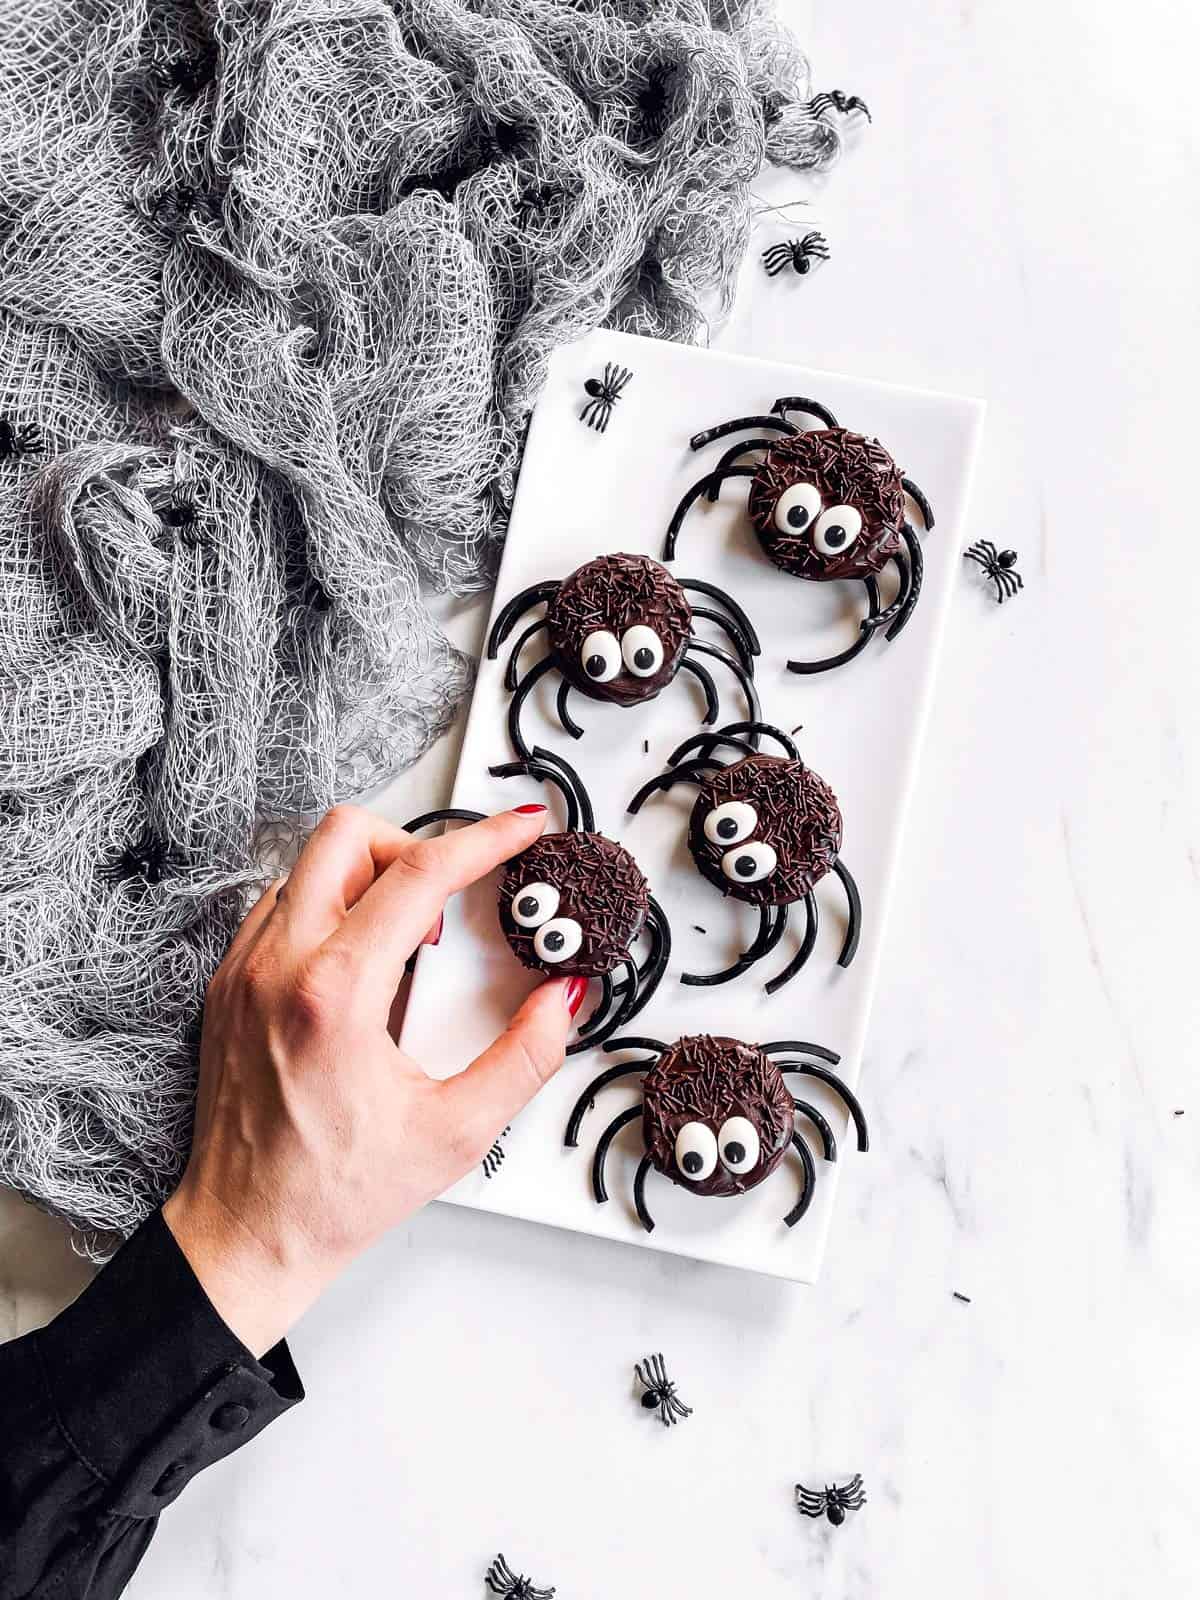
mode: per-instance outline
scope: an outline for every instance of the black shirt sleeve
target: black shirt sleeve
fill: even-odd
[[[121,1593],[152,1538],[158,1516],[199,1470],[235,1450],[304,1396],[302,1386],[284,1342],[258,1362],[222,1322],[158,1212],[126,1243],[79,1298],[48,1326],[0,1347],[0,1600],[110,1600]]]

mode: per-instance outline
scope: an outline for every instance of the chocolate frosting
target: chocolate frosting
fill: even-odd
[[[718,770],[706,779],[690,814],[688,845],[699,870],[715,887],[743,902],[758,906],[787,905],[800,900],[830,871],[842,848],[842,818],[836,797],[826,782],[802,762],[758,753]],[[714,844],[704,834],[704,823],[711,811],[732,799],[751,805],[759,818],[755,829],[737,844]],[[721,869],[724,855],[758,839],[774,847],[778,860],[774,871],[756,882],[730,880]]]
[[[619,553],[600,557],[576,569],[565,579],[548,605],[546,614],[552,655],[563,676],[589,698],[625,705],[640,703],[656,697],[675,677],[691,631],[692,611],[684,592],[672,574],[658,562],[641,555]],[[615,678],[600,683],[586,674],[581,656],[584,642],[592,632],[609,631],[619,644],[626,630],[640,623],[652,629],[662,645],[663,662],[651,676],[639,677],[622,664]]]
[[[725,1036],[684,1036],[668,1048],[648,1072],[643,1083],[643,1129],[647,1153],[656,1169],[675,1183],[699,1195],[734,1196],[750,1190],[776,1170],[789,1147],[794,1129],[794,1100],[775,1064],[761,1050]],[[718,1138],[723,1124],[731,1116],[744,1117],[754,1125],[760,1140],[759,1160],[746,1173],[734,1174],[719,1161],[713,1173],[700,1181],[689,1179],[675,1161],[675,1140],[682,1126],[696,1121],[706,1124]]]
[[[516,956],[525,967],[554,975],[596,977],[610,972],[627,958],[646,920],[649,904],[649,885],[629,851],[600,834],[583,832],[561,832],[544,835],[506,866],[498,891],[500,924]],[[533,945],[538,929],[521,927],[513,918],[511,907],[521,888],[543,882],[556,888],[560,898],[555,917],[572,917],[581,927],[582,941],[576,954],[554,964],[543,961]]]
[[[877,574],[900,549],[905,507],[901,474],[892,457],[878,441],[839,427],[806,431],[771,444],[750,482],[748,511],[767,557],[779,568],[795,576],[817,581],[865,577]],[[821,491],[824,508],[847,504],[859,510],[864,524],[856,541],[841,552],[821,555],[812,543],[812,524],[796,533],[782,533],[773,522],[776,503],[786,489],[807,481]]]

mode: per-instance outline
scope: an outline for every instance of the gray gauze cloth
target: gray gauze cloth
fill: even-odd
[[[202,995],[271,852],[329,806],[412,762],[446,729],[469,686],[470,666],[429,617],[421,588],[464,593],[489,583],[513,488],[523,431],[551,350],[601,324],[671,339],[696,339],[726,303],[751,227],[751,187],[765,160],[812,171],[835,160],[843,137],[825,96],[811,105],[807,61],[757,0],[199,0],[0,0],[0,1181],[77,1226],[81,1249],[101,1256],[174,1186],[188,1151]]]

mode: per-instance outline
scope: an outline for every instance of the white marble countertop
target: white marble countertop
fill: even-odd
[[[1200,20],[1170,0],[1056,0],[927,0],[919,9],[870,0],[789,6],[826,84],[862,93],[876,115],[812,208],[834,260],[807,280],[766,281],[753,258],[723,345],[833,369],[984,396],[989,405],[971,532],[1019,548],[1026,590],[1001,611],[965,575],[953,611],[861,1085],[873,1115],[873,1151],[843,1186],[822,1284],[810,1289],[437,1206],[367,1255],[293,1336],[310,1399],[245,1450],[202,1475],[170,1512],[129,1594],[136,1600],[294,1600],[325,1595],[475,1597],[495,1550],[567,1597],[721,1596],[976,1600],[1190,1596],[1200,1587],[1200,1433],[1197,1416],[1200,987],[1194,974],[1200,889],[1200,627],[1172,591],[1192,584],[1195,510],[1184,473],[1194,428],[1200,228],[1191,76]],[[86,1276],[54,1226],[9,1199],[0,1210],[0,1336],[38,1325]],[[632,1361],[665,1349],[696,1416],[668,1433],[631,1402]],[[870,1504],[840,1530],[802,1520],[791,1506],[792,1483],[863,1472]],[[386,797],[397,818],[442,790],[454,752],[439,749]],[[479,611],[453,619],[459,638],[477,637]],[[773,199],[796,193],[793,179],[763,184]]]

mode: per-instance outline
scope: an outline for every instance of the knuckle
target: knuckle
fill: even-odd
[[[264,949],[256,948],[247,955],[240,969],[240,986],[251,1000],[264,999],[274,992],[277,976],[277,967],[273,958]],[[216,979],[222,978],[219,970]]]
[[[405,866],[409,872],[418,877],[436,879],[443,877],[445,873],[446,859],[445,848],[441,840],[418,840],[405,849],[404,858]]]
[[[328,811],[319,826],[318,831],[328,834],[356,834],[363,831],[367,825],[368,813],[362,808],[346,803],[342,803],[335,806]]]

